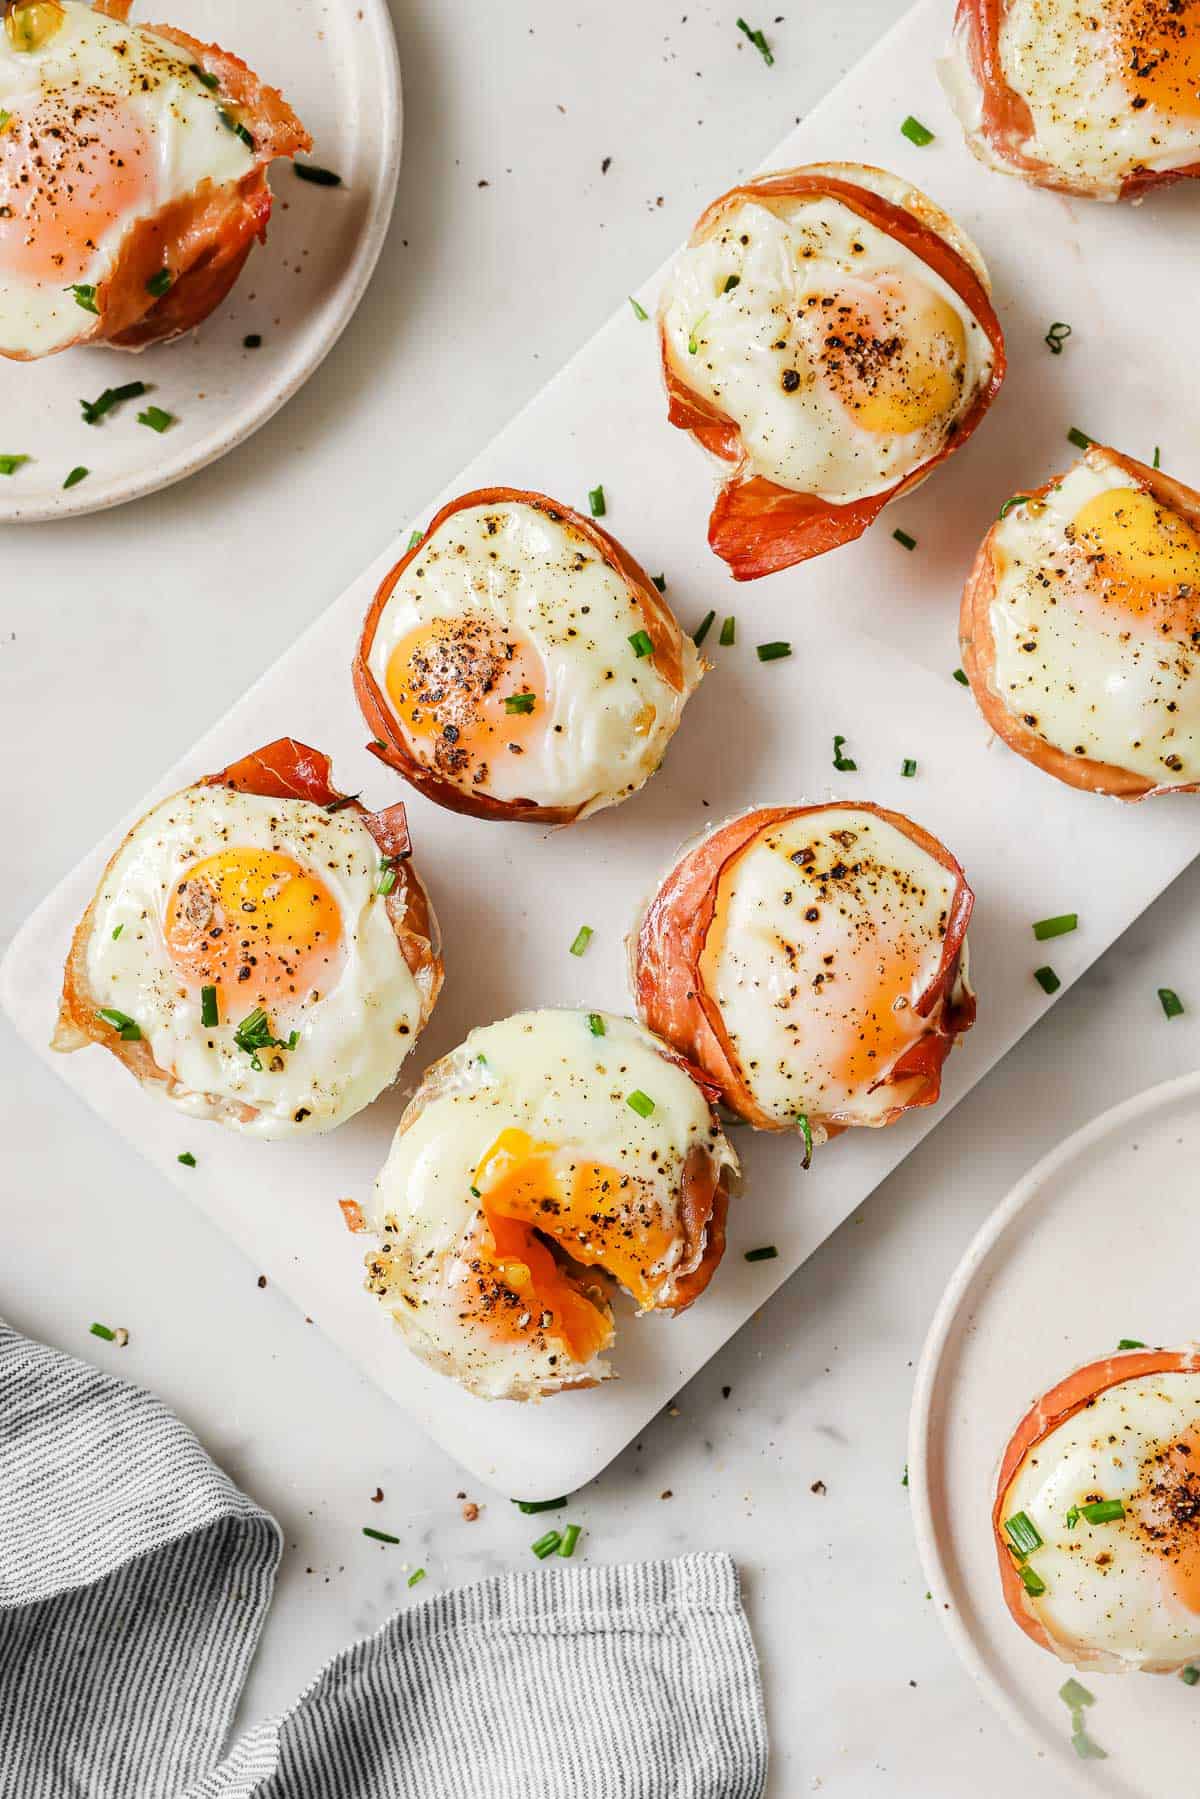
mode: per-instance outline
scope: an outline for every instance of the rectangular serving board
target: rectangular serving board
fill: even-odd
[[[50,895],[14,941],[2,970],[2,1000],[28,1042],[192,1203],[197,1204],[457,1462],[498,1491],[537,1499],[579,1488],[611,1459],[1051,1005],[1031,972],[1051,959],[1066,989],[1200,850],[1200,807],[1187,798],[1128,808],[1062,788],[990,739],[968,691],[954,680],[958,594],[978,541],[1005,498],[1071,463],[1070,425],[1147,459],[1160,444],[1164,468],[1200,485],[1200,361],[1179,351],[1194,339],[1194,285],[1184,261],[1186,196],[1168,191],[1140,207],[1103,207],[1033,191],[976,165],[963,144],[934,77],[950,8],[920,4],[780,146],[765,167],[849,158],[890,167],[925,188],[976,237],[991,268],[1013,372],[992,413],[969,446],[855,545],[752,586],[737,588],[705,546],[712,472],[688,439],[667,427],[653,331],[627,304],[418,520],[454,494],[496,482],[539,489],[578,506],[603,482],[611,528],[650,569],[665,571],[669,596],[686,629],[710,609],[737,616],[736,646],[706,645],[716,665],[691,704],[663,768],[642,795],[575,828],[554,832],[461,819],[408,792],[368,755],[347,672],[361,619],[375,586],[406,545],[408,529],[174,769],[168,770],[138,809],[277,735],[290,733],[332,752],[338,784],[376,804],[407,797],[416,855],[444,925],[448,975],[444,996],[400,1086],[331,1136],[271,1145],[182,1119],[97,1049],[63,1059],[47,1051],[68,936],[129,817]],[[620,1316],[614,1382],[541,1405],[484,1404],[418,1364],[362,1286],[363,1240],[347,1234],[336,1200],[366,1197],[419,1071],[480,1023],[538,1004],[630,1009],[622,941],[639,905],[684,840],[747,805],[830,798],[869,799],[906,812],[941,836],[963,862],[978,899],[970,940],[980,1020],[950,1062],[943,1102],[886,1130],[843,1135],[803,1174],[795,1142],[735,1132],[745,1174],[724,1263],[702,1301],[678,1321]],[[1030,921],[1075,909],[1081,927],[1047,948],[1034,942]],[[898,131],[910,112],[936,131],[934,144],[916,149]],[[1053,357],[1042,339],[1054,319],[1074,325],[1065,353]],[[791,659],[759,664],[753,646],[777,638],[793,643]],[[830,746],[842,732],[858,772],[836,775]],[[942,1205],[963,1171],[949,1167],[927,1203]],[[583,958],[568,954],[580,923],[596,933]],[[747,1264],[745,1250],[775,1243],[778,1259]],[[186,1137],[199,1166],[185,1171],[175,1161]],[[918,540],[910,554],[891,537],[898,525]],[[658,276],[639,295],[653,313]]]

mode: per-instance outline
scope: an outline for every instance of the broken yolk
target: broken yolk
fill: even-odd
[[[590,1159],[567,1158],[555,1145],[534,1140],[526,1131],[511,1127],[503,1130],[481,1160],[472,1183],[480,1192],[483,1213],[500,1259],[512,1258],[526,1267],[532,1329],[547,1312],[553,1321],[544,1328],[562,1340],[575,1361],[587,1361],[606,1346],[611,1337],[611,1323],[575,1286],[569,1275],[535,1232],[552,1239],[575,1263],[605,1268],[642,1307],[653,1305],[674,1240],[659,1210],[647,1201],[644,1182]]]
[[[546,730],[547,682],[541,659],[531,642],[485,615],[470,614],[425,622],[398,643],[388,659],[386,683],[391,702],[407,736],[420,755],[451,776],[469,774],[473,765],[516,744],[519,750]]]
[[[808,333],[819,332],[817,352],[827,382],[858,425],[871,433],[906,435],[952,415],[959,400],[964,377],[966,345],[962,318],[944,298],[922,284],[887,277],[872,288],[856,286],[837,295],[832,307],[811,308],[803,317]]]
[[[223,1020],[233,1008],[273,1007],[327,990],[335,977],[335,960],[341,935],[341,912],[331,892],[314,874],[289,857],[271,850],[230,848],[192,864],[169,896],[164,927],[166,946],[174,964],[192,985],[216,985]]]
[[[1088,588],[1106,603],[1150,624],[1188,632],[1195,627],[1200,603],[1200,537],[1188,523],[1145,491],[1119,486],[1105,491],[1088,500],[1073,519],[1075,543],[1089,564]]]
[[[1185,7],[1168,0],[1126,0],[1116,22],[1114,49],[1128,91],[1135,101],[1151,104],[1169,118],[1195,119],[1200,116],[1200,31]]]
[[[14,102],[8,124],[0,137],[0,275],[67,288],[94,275],[98,256],[117,225],[152,210],[155,189],[153,147],[134,114],[117,97],[84,89],[79,93],[45,89],[29,111]]]

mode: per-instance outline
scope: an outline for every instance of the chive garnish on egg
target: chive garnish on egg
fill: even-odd
[[[643,1118],[647,1118],[655,1111],[655,1104],[653,1100],[638,1088],[628,1095],[626,1101],[627,1105]]]
[[[638,659],[643,659],[651,655],[653,648],[652,640],[647,632],[643,628],[629,636],[628,640]]]
[[[381,867],[380,877],[376,889],[377,896],[386,897],[393,891],[396,884],[397,875],[395,864],[390,862],[385,862]]]
[[[801,1166],[803,1170],[810,1169],[813,1151],[813,1136],[810,1122],[806,1114],[801,1113],[796,1115],[796,1124],[805,1142],[805,1151]]]
[[[210,73],[197,64],[193,63],[189,67],[190,72],[196,76],[208,89],[215,90],[219,85],[219,78],[215,75]]]
[[[253,150],[255,146],[255,140],[247,127],[225,108],[218,108],[218,115],[227,128],[237,136],[249,149]]]
[[[172,286],[174,277],[171,270],[165,266],[146,281],[146,289],[153,296],[157,298],[166,294]]]
[[[201,989],[201,1023],[206,1028],[216,1028],[219,1023],[217,992],[216,985],[204,985]]]
[[[1043,1539],[1025,1511],[1019,1511],[1004,1521],[1004,1531],[1019,1554],[1026,1556],[1043,1545]]]
[[[606,1035],[606,1026],[602,1015],[594,1012],[588,1014],[588,1025],[590,1033],[595,1037],[602,1037]]]
[[[95,284],[72,284],[67,290],[74,296],[76,303],[80,308],[93,315],[99,315],[99,308],[96,302],[96,294],[97,290]]]
[[[504,703],[506,713],[512,715],[530,714],[534,710],[535,696],[532,692],[523,692],[518,694],[505,697]]]
[[[1088,1524],[1095,1526],[1124,1519],[1125,1509],[1123,1503],[1118,1499],[1092,1502],[1079,1507],[1080,1514]]]
[[[140,1041],[142,1036],[140,1028],[134,1019],[127,1014],[114,1008],[99,1008],[98,1016],[115,1029],[123,1041]]]

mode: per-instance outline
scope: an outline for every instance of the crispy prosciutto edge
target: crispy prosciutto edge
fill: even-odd
[[[1036,1602],[1025,1591],[1003,1525],[1009,1515],[1008,1493],[1029,1451],[1101,1395],[1122,1382],[1164,1372],[1200,1373],[1200,1348],[1182,1350],[1138,1350],[1119,1353],[1085,1365],[1072,1372],[1035,1402],[1018,1424],[1005,1450],[997,1479],[992,1525],[1005,1603],[1016,1622],[1034,1642],[1078,1666],[1103,1660],[1103,1652],[1088,1652],[1086,1645],[1056,1641],[1033,1608]]]
[[[440,991],[444,975],[437,922],[424,887],[411,864],[411,848],[404,806],[400,804],[369,814],[356,797],[343,795],[331,784],[331,758],[292,739],[282,737],[199,782],[196,786],[221,786],[270,798],[301,800],[321,808],[354,811],[378,844],[382,858],[396,868],[397,879],[384,902],[405,962],[415,979],[421,999],[420,1030],[428,1020]],[[96,901],[110,870],[139,824],[138,820],[110,859],[93,897],[75,930],[65,965],[60,1011],[51,1047],[67,1053],[97,1042],[115,1055],[143,1085],[160,1086],[169,1098],[183,1098],[189,1091],[166,1069],[157,1064],[147,1040],[127,1041],[99,1015],[88,981],[87,952],[93,929]],[[255,1107],[217,1095],[208,1095],[208,1116],[248,1123],[256,1114]]]
[[[691,388],[672,365],[662,316],[659,321],[660,354],[669,403],[668,418],[719,459],[739,465],[720,489],[710,517],[708,540],[712,550],[728,564],[735,580],[752,580],[823,554],[859,537],[888,503],[919,482],[972,435],[999,389],[1007,370],[1003,334],[984,282],[963,255],[928,221],[939,215],[929,202],[927,219],[868,188],[829,174],[801,168],[759,178],[730,189],[703,212],[689,240],[693,246],[707,239],[727,207],[742,200],[829,196],[895,239],[937,273],[955,290],[987,335],[993,354],[991,376],[941,450],[883,492],[845,504],[832,504],[816,494],[796,492],[762,476],[747,474],[739,427]]]
[[[1111,199],[1139,197],[1151,188],[1200,175],[1200,160],[1169,170],[1136,169],[1114,188],[1108,183],[1091,183],[1075,178],[1044,159],[1029,153],[1025,146],[1035,139],[1036,129],[1027,96],[1009,84],[1003,70],[999,38],[1007,0],[958,0],[953,37],[978,92],[980,103],[979,136],[996,164],[1036,185],[1079,196]],[[981,154],[973,132],[967,131],[968,142],[975,154]]]
[[[188,193],[171,200],[154,215],[136,220],[125,233],[109,275],[95,286],[97,315],[60,349],[82,342],[102,342],[133,350],[174,337],[202,323],[224,299],[238,278],[255,240],[264,241],[273,202],[266,172],[271,161],[311,149],[312,139],[279,92],[263,83],[238,57],[168,26],[143,27],[178,47],[197,66],[218,81],[212,98],[252,134],[256,164],[241,180],[217,185],[207,178]],[[93,9],[124,23],[129,9],[128,0],[105,0]],[[155,299],[146,285],[166,267],[175,278],[166,293]],[[14,360],[29,360],[24,353],[0,351]]]
[[[1069,753],[1049,744],[1009,709],[995,686],[996,645],[990,616],[997,585],[995,543],[1001,520],[997,519],[984,537],[964,587],[960,613],[960,647],[963,669],[985,721],[1016,753],[1059,780],[1076,788],[1133,802],[1159,793],[1200,791],[1198,782],[1157,782],[1120,766]],[[1115,466],[1129,475],[1162,506],[1183,518],[1195,530],[1200,531],[1200,494],[1162,472],[1107,447],[1093,444],[1080,459],[1096,471]],[[1027,496],[1041,500],[1064,476],[1057,474]]]
[[[413,752],[390,702],[368,666],[377,629],[389,599],[408,567],[420,558],[443,525],[459,511],[479,506],[527,506],[583,537],[606,564],[623,579],[639,606],[643,624],[652,641],[655,671],[678,693],[684,692],[681,628],[647,572],[614,537],[574,510],[540,493],[500,486],[471,491],[449,502],[437,513],[420,542],[410,548],[382,581],[368,609],[353,664],[354,687],[361,714],[374,739],[366,748],[428,798],[450,810],[478,818],[556,825],[574,822],[588,803],[572,807],[542,806],[529,799],[500,800],[478,790],[462,788],[444,778]]]
[[[720,883],[762,834],[797,818],[832,812],[867,812],[900,830],[954,876],[956,885],[938,972],[915,1008],[928,1023],[928,1031],[905,1051],[878,1084],[897,1088],[897,1102],[879,1122],[891,1123],[906,1110],[935,1103],[940,1095],[941,1069],[956,1039],[975,1022],[975,998],[962,977],[963,948],[975,898],[958,863],[937,839],[904,816],[869,803],[835,802],[823,805],[759,808],[724,824],[686,853],[671,871],[648,906],[630,946],[635,999],[645,1024],[675,1047],[717,1085],[726,1105],[757,1128],[776,1131],[796,1128],[772,1117],[759,1106],[742,1072],[716,1001],[704,986],[699,967],[715,913]],[[808,1119],[811,1127],[829,1137],[859,1121],[838,1111]]]

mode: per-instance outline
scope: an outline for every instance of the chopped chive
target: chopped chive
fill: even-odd
[[[407,547],[407,552],[411,552],[414,549],[423,541],[425,533],[418,529],[413,529],[410,535]]]
[[[633,648],[637,658],[642,659],[652,654],[653,644],[648,633],[643,629],[629,636],[628,640]]]
[[[362,1534],[370,1539],[393,1545],[398,1545],[400,1541],[398,1537],[371,1527],[362,1527]]]
[[[256,1007],[237,1026],[234,1039],[236,1047],[250,1057],[250,1066],[257,1073],[262,1067],[259,1051],[272,1048],[294,1050],[299,1039],[297,1031],[293,1030],[286,1040],[275,1037],[272,1033],[266,1011],[261,1007]]]
[[[900,529],[895,529],[892,534],[895,541],[901,544],[907,551],[911,551],[915,549],[917,544],[917,540],[907,533]]]
[[[1189,1665],[1180,1670],[1180,1678],[1187,1686],[1193,1686],[1200,1682],[1200,1669],[1193,1665]]]
[[[1067,433],[1068,441],[1081,450],[1085,450],[1093,444],[1093,440],[1076,427],[1071,427]]]
[[[563,1534],[556,1553],[563,1558],[570,1558],[573,1554],[582,1529],[578,1524],[569,1524]]]
[[[99,316],[99,308],[96,302],[96,294],[97,290],[95,284],[85,284],[81,283],[72,285],[66,290],[74,296],[77,305],[88,313]]]
[[[961,667],[953,670],[953,678],[960,684],[965,686],[969,685],[968,678]]]
[[[791,642],[775,641],[756,646],[756,653],[761,663],[791,657]]]
[[[1045,993],[1049,995],[1057,991],[1061,985],[1061,980],[1049,965],[1045,965],[1034,970],[1034,977]]]
[[[905,1463],[901,1484],[903,1488],[908,1488],[910,1484],[908,1463]]]
[[[585,924],[580,927],[570,947],[570,953],[574,956],[579,957],[583,955],[587,948],[594,933],[592,927]]]
[[[1078,926],[1078,914],[1070,913],[1049,918],[1035,922],[1032,927],[1035,938],[1039,941],[1043,941],[1073,932]]]
[[[588,498],[591,517],[601,517],[606,515],[606,499],[603,485],[599,485],[589,491]]]
[[[148,391],[145,383],[139,380],[129,383],[117,388],[106,388],[95,401],[80,400],[80,404],[85,422],[93,426],[115,406],[129,399],[140,397]]]
[[[910,142],[919,147],[923,147],[934,141],[935,134],[910,114],[903,122],[900,128],[901,132]]]
[[[558,1530],[551,1529],[531,1545],[532,1554],[543,1560],[558,1549],[563,1537]]]
[[[1004,1529],[1014,1548],[1024,1557],[1043,1545],[1042,1538],[1025,1511],[1019,1511],[1004,1521]]]
[[[917,772],[917,762],[910,758],[905,758],[902,762],[900,773],[901,772],[902,777],[909,778],[914,777]]]
[[[414,1587],[426,1578],[426,1569],[422,1567],[415,1570],[408,1578],[407,1584],[410,1589]]]
[[[1083,1728],[1080,1720],[1078,1727],[1073,1730],[1071,1741],[1077,1755],[1081,1759],[1107,1759],[1107,1752],[1094,1742]]]
[[[744,1258],[749,1264],[777,1258],[779,1252],[775,1245],[766,1245],[746,1252]]]
[[[741,278],[738,274],[734,273],[728,276],[726,280],[722,291],[726,294],[734,290],[740,283]]]
[[[1027,1593],[1035,1597],[1043,1594],[1047,1591],[1046,1584],[1031,1566],[1026,1563],[1020,1566],[1017,1571],[1020,1579]]]
[[[698,647],[702,645],[715,619],[715,611],[710,609],[692,635],[694,644]]]
[[[216,89],[219,85],[219,78],[215,75],[210,73],[197,64],[189,64],[189,70],[210,90]]]
[[[63,490],[70,489],[88,477],[90,470],[85,466],[77,464],[68,474],[63,483]]]
[[[813,1151],[813,1139],[811,1125],[807,1115],[802,1113],[796,1115],[796,1124],[805,1142],[805,1151],[801,1166],[805,1170],[810,1169]]]
[[[114,1008],[99,1008],[98,1016],[114,1028],[124,1041],[140,1041],[142,1034],[135,1020],[125,1013]]]
[[[193,1168],[197,1165],[195,1155],[189,1151],[181,1152],[177,1157],[177,1161],[186,1167]]]
[[[1120,1520],[1125,1517],[1125,1507],[1119,1499],[1096,1501],[1079,1507],[1081,1516],[1091,1525],[1099,1525]]]
[[[161,434],[167,430],[175,421],[174,416],[156,405],[152,405],[137,414],[137,422]]]
[[[251,333],[243,337],[243,347],[247,349],[256,349],[261,347],[263,340],[262,335],[258,333]]]
[[[1057,321],[1052,323],[1044,338],[1044,342],[1055,355],[1061,354],[1065,340],[1072,332],[1072,327],[1068,323]]]
[[[163,267],[146,282],[146,289],[154,297],[161,297],[167,293],[172,286],[174,278],[171,271],[168,267]]]
[[[3,134],[7,128],[11,120],[11,113],[0,108],[0,134]]]
[[[506,713],[510,715],[531,714],[535,706],[535,695],[530,692],[523,692],[518,694],[505,697],[504,703]]]
[[[1131,1350],[1145,1348],[1145,1343],[1141,1340],[1122,1338],[1117,1345],[1118,1350]]]
[[[1095,1696],[1079,1682],[1072,1677],[1067,1679],[1059,1691],[1059,1696],[1070,1709],[1075,1710],[1095,1703]]]
[[[117,1332],[102,1324],[94,1321],[90,1326],[90,1333],[106,1341],[115,1341]]]
[[[594,1037],[602,1037],[606,1035],[606,1026],[602,1015],[593,1012],[588,1014],[588,1026],[591,1033]]]
[[[342,185],[342,178],[336,173],[321,166],[296,160],[292,165],[295,176],[305,182],[324,187],[337,187]]]
[[[396,868],[394,863],[388,862],[381,865],[380,877],[377,885],[376,892],[379,896],[386,897],[392,892],[396,884]]]
[[[1152,466],[1155,470],[1160,469],[1160,448],[1156,445],[1154,451]]]
[[[206,1028],[214,1028],[218,1026],[219,1018],[216,985],[206,985],[201,987],[201,1023]]]
[[[255,145],[254,138],[245,125],[238,120],[225,108],[218,108],[218,115],[227,128],[243,142],[248,148],[253,149]]]
[[[122,933],[124,928],[123,923],[119,923],[112,931],[112,941],[118,940]]]
[[[28,454],[0,454],[0,475],[11,476],[18,468],[32,460]]]
[[[1073,1531],[1078,1523],[1080,1515],[1080,1511],[1078,1507],[1073,1505],[1068,1510],[1066,1514],[1066,1524],[1068,1529]]]
[[[523,1514],[530,1515],[554,1509],[560,1509],[568,1503],[567,1496],[535,1502],[516,1500],[512,1501]]]
[[[706,321],[708,315],[706,311],[689,330],[688,347],[689,354],[694,355],[698,354],[699,348],[698,333]]]
[[[636,298],[631,295],[629,298],[630,304],[633,310],[635,317],[641,321],[646,321],[649,315]]]
[[[737,26],[759,52],[768,66],[774,66],[774,57],[764,33],[760,28],[751,28],[744,19],[740,17],[736,21]]]
[[[736,628],[736,621],[734,616],[725,617],[719,636],[719,644],[723,647],[729,647],[735,644]]]
[[[1175,990],[1160,988],[1157,992],[1164,1014],[1168,1019],[1181,1015],[1185,1009]]]
[[[655,1111],[655,1104],[653,1100],[639,1089],[628,1094],[626,1104],[643,1118],[647,1118]]]
[[[857,771],[857,763],[853,759],[846,757],[842,754],[842,747],[846,741],[845,736],[839,734],[834,736],[833,745],[833,765],[836,770],[844,772]]]
[[[1013,496],[1004,503],[998,515],[998,520],[1003,520],[1014,507],[1029,502],[1034,496],[1021,493]]]

